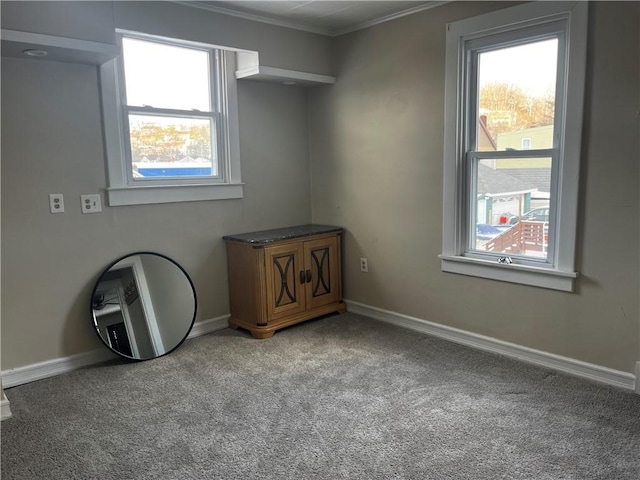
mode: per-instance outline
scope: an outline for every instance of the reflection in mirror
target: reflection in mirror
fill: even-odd
[[[91,298],[91,311],[96,332],[104,344],[114,352],[131,359],[145,360],[164,355],[175,349],[186,339],[195,321],[196,309],[196,298],[194,286],[186,271],[178,264],[164,255],[148,252],[138,252],[118,259],[105,269],[94,287]]]

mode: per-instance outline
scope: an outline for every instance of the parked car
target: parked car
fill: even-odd
[[[509,224],[514,225],[518,223],[521,219],[524,221],[540,221],[549,222],[549,207],[538,207],[540,208],[533,209],[525,213],[520,217],[513,217],[509,219]]]

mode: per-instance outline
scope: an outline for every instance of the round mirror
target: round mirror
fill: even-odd
[[[147,360],[167,354],[176,349],[187,337],[194,323],[196,314],[196,294],[192,281],[184,269],[174,261],[164,255],[148,252],[137,252],[118,259],[108,266],[101,275],[94,288],[91,297],[91,311],[96,332],[103,343],[114,352],[124,357],[139,360]]]

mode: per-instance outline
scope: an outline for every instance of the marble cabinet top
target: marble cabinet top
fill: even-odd
[[[337,232],[342,232],[343,228],[334,226],[310,224],[260,231],[231,235],[227,235],[223,237],[224,240],[237,242],[257,244],[271,243],[279,241],[321,234]]]

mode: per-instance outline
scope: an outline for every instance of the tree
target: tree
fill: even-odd
[[[522,130],[534,127],[553,124],[555,97],[554,92],[548,91],[544,96],[536,96],[528,95],[521,87],[510,84],[494,82],[483,86],[480,90],[479,106],[482,115],[487,117],[486,126],[494,141],[499,133],[518,130]]]
[[[198,158],[209,159],[211,158],[211,138],[209,125],[198,125],[196,126],[192,126],[189,132],[189,142],[187,146],[186,154],[196,159]]]
[[[159,122],[141,121],[131,121],[130,126],[130,139],[133,162],[140,162],[146,157],[149,161],[162,162],[168,162],[177,161],[186,156],[197,158],[211,158],[211,147],[210,130],[208,124],[204,125],[183,124],[175,123],[162,126]]]

